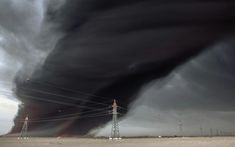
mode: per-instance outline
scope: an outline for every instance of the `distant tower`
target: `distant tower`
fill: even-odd
[[[203,135],[203,129],[201,125],[200,127],[200,132],[201,138]]]
[[[27,134],[28,128],[28,114],[25,118],[21,132],[19,138],[22,138],[27,139],[28,138]]]
[[[183,125],[181,120],[180,119],[178,124],[179,130],[179,136],[183,136]]]
[[[219,134],[221,135],[219,136],[223,136],[223,134],[224,136],[223,131],[220,130]]]
[[[210,135],[212,138],[213,134],[213,130],[214,129],[210,128]]]
[[[219,136],[219,131],[220,130],[216,129],[216,136]]]
[[[109,139],[120,139],[119,128],[118,124],[117,115],[118,114],[117,111],[117,107],[118,107],[115,99],[114,99],[112,107],[113,108],[112,111],[113,118],[112,119],[112,125],[111,134],[111,138]]]

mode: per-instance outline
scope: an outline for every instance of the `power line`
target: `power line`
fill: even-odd
[[[78,120],[84,118],[96,117],[100,117],[109,115],[111,114],[105,113],[96,113],[98,114],[94,114],[85,116],[78,117],[78,116],[69,117],[61,118],[50,119],[40,120],[29,120],[28,122],[34,123],[43,122],[59,121],[65,120],[69,120],[72,119],[70,120],[77,119]],[[21,122],[23,122],[23,120],[18,120]]]
[[[99,108],[95,108],[87,106],[75,104],[71,103],[58,101],[49,99],[45,99],[33,96],[22,94],[18,94],[20,95],[28,98],[37,100],[46,102],[59,104],[62,105],[72,106],[80,108],[86,108],[95,109],[99,110]]]
[[[80,108],[87,108],[92,110],[89,110],[78,113],[68,114],[64,114],[66,115],[70,115],[83,114],[97,111],[101,111],[109,108],[111,107],[101,108],[96,108],[87,106],[81,105],[70,103],[60,101],[48,99],[45,99],[33,96],[22,94],[20,94],[20,95],[28,98],[37,100],[46,102],[59,104],[62,105],[72,106]]]
[[[99,96],[91,93],[84,92],[80,90],[76,90],[62,87],[57,86],[59,85],[55,86],[55,84],[53,84],[46,82],[43,83],[38,81],[30,81],[33,83],[37,83],[47,85],[51,87],[52,87],[60,89],[69,91],[82,94],[93,97],[102,98],[102,99],[107,101],[108,98],[108,100],[110,99],[114,99],[110,97]],[[70,98],[75,100],[80,99],[82,98],[80,98],[69,96],[62,95],[60,94],[56,94],[49,92],[41,91],[42,90],[32,89],[35,91],[40,91],[46,93],[51,94],[58,96]],[[98,102],[90,100],[88,101],[82,99],[83,101],[90,102],[95,104],[95,102],[98,106],[98,104],[103,105],[109,105],[109,104]],[[127,110],[126,108],[119,106],[118,106],[120,109]],[[25,89],[27,88],[22,88]]]
[[[88,100],[90,101],[86,100],[85,100],[81,98],[71,96],[67,96],[59,94],[57,94],[50,92],[40,90],[36,89],[29,88],[31,89],[23,88],[21,86],[20,90],[21,89],[29,90],[41,93],[46,94],[57,96],[67,98],[73,100],[79,100],[85,102],[93,103],[99,105],[108,106],[108,104],[94,101]]]
[[[98,113],[93,113],[93,114],[90,112],[99,112],[99,115],[101,113],[108,113],[108,111],[106,112],[100,112],[101,111],[109,109],[111,107],[106,107],[104,108],[92,108],[92,110],[85,111],[76,113],[72,113],[56,116],[53,118],[55,120],[60,119],[58,120],[63,119],[71,118],[75,118],[79,117],[75,115],[93,115]],[[66,103],[59,101],[44,99],[43,99],[36,97],[25,95],[22,96],[26,96],[26,97],[35,99],[44,101],[49,102],[62,104],[71,105],[73,104],[67,103]],[[41,118],[44,119],[50,119],[48,120],[42,120],[44,121],[48,121],[52,120],[50,118],[52,117],[48,117],[46,118]],[[80,107],[88,107],[86,106],[77,106]],[[124,115],[120,113],[119,113],[117,114]],[[76,106],[78,105],[74,105],[72,106]],[[70,117],[67,117],[68,116]]]
[[[79,90],[75,89],[77,90],[74,89],[62,87],[60,86],[59,88],[58,85],[53,84],[46,82],[43,83],[38,81],[30,81],[33,83],[38,83],[50,86],[51,87],[57,88],[58,89],[65,90],[73,92],[82,94],[88,96],[94,97],[101,98],[105,100],[111,100],[109,99],[113,100],[113,98],[109,97],[107,97],[101,96],[86,92],[80,91],[82,90]]]
[[[112,114],[113,116],[113,120],[112,131],[111,135],[112,139],[120,139],[117,116],[118,114],[122,114],[117,112],[117,105],[115,99],[114,102],[112,106],[113,110],[112,108],[112,113],[109,112],[111,111],[106,111],[102,112],[101,110],[105,110],[111,107],[106,107],[98,110],[96,109],[95,111],[95,109],[83,112],[70,114],[65,115],[61,115],[54,117],[43,118],[37,119],[33,119],[29,120],[28,118],[28,114],[24,120],[14,120],[17,122],[24,122],[21,133],[20,137],[24,136],[23,135],[27,137],[25,134],[27,133],[28,127],[28,123],[35,123],[52,122],[58,121],[73,120],[78,120],[86,118],[99,117],[104,117]],[[57,102],[55,101],[49,101],[52,102]],[[91,112],[95,112],[96,113],[91,113]],[[80,115],[83,114],[83,116]]]
[[[85,115],[91,115],[88,113],[92,112],[106,113],[104,112],[100,112],[100,111],[108,109],[110,107],[105,107],[107,108],[103,108],[99,110],[93,110],[80,112],[68,114],[60,115],[52,117],[45,117],[40,119],[50,119],[51,118],[52,119],[57,118],[61,118],[69,116],[73,116],[76,115],[74,116],[78,115],[76,116],[81,115],[87,114]],[[93,113],[95,114],[97,113]]]
[[[31,81],[32,83],[36,83],[48,85],[51,87],[52,87],[65,90],[78,93],[93,97],[101,98],[107,101],[107,99],[114,99],[110,97],[99,96],[91,93],[80,91],[82,90],[77,90],[61,87],[55,86],[55,84],[53,84],[46,82],[48,83],[44,83],[37,81]],[[21,87],[19,88],[29,90],[35,91],[46,94],[49,94],[57,96],[64,97],[74,100],[78,100],[86,102],[93,103],[99,105],[104,105],[108,106],[108,104],[94,101],[89,100],[89,101],[84,100],[80,98],[70,96],[60,95],[62,94],[57,94],[53,93],[40,90],[36,89],[29,89]],[[119,106],[118,106],[120,109],[127,110],[126,108]],[[6,92],[10,92],[8,91],[3,91]],[[14,93],[9,93],[12,94]]]

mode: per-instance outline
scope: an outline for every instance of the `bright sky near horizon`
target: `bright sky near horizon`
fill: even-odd
[[[5,95],[0,95],[0,122],[1,120],[0,135],[2,135],[8,133],[13,125],[13,120],[16,114],[17,114],[19,102],[18,102],[15,100],[10,99],[4,96]]]

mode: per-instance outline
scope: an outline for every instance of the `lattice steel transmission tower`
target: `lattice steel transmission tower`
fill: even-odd
[[[22,129],[20,135],[18,139],[23,138],[23,139],[27,139],[28,137],[27,130],[28,132],[28,119],[29,121],[28,114],[25,118]]]
[[[201,125],[200,128],[200,134],[202,138],[204,136],[203,131],[203,129]]]
[[[213,130],[214,129],[210,128],[210,135],[212,138],[213,134]]]
[[[183,124],[181,120],[180,119],[178,123],[179,131],[179,136],[181,136],[182,138],[183,134]]]
[[[117,117],[118,114],[117,109],[118,106],[115,99],[113,102],[112,109],[113,107],[112,112],[113,117],[112,120],[112,124],[111,135],[110,139],[120,139],[119,128]]]

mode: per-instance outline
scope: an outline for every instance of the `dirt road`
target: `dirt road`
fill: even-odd
[[[157,139],[152,138],[142,139],[144,138],[138,139],[139,138],[131,139],[125,139],[113,141],[106,139],[91,139],[71,138],[38,138],[20,139],[20,140],[16,138],[0,138],[0,147],[235,147],[235,137],[226,137],[200,138],[196,138],[192,137],[194,138],[155,138]]]

